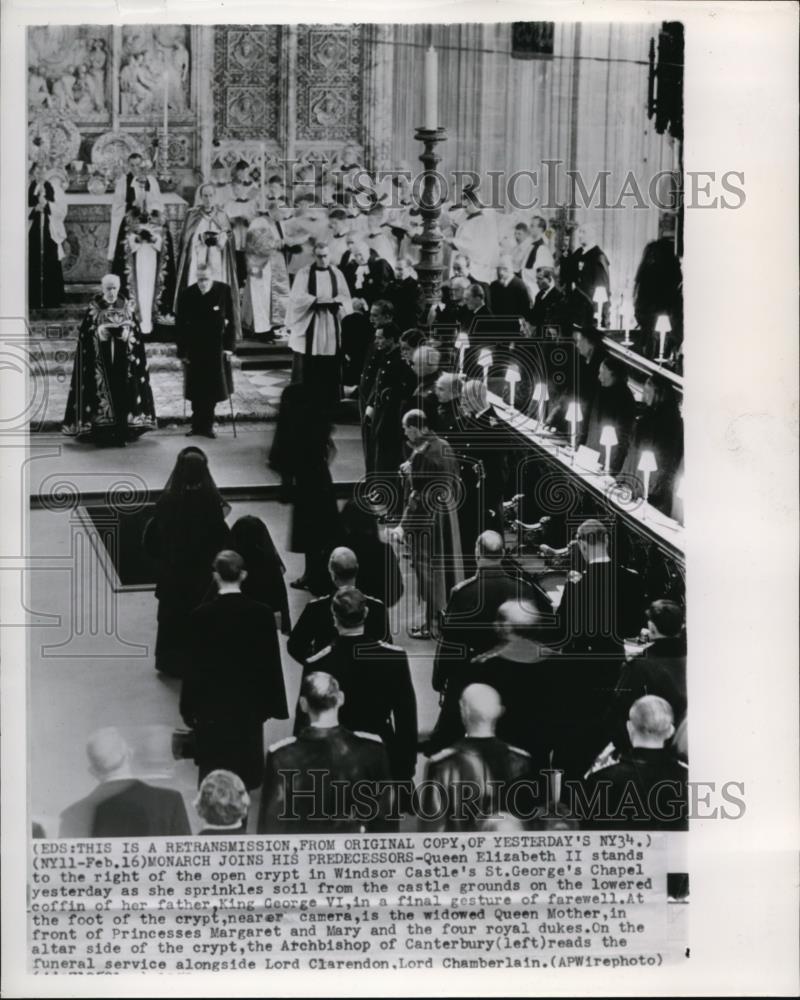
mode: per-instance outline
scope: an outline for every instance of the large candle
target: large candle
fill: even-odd
[[[168,164],[168,72],[165,68],[163,79],[163,121],[164,143],[163,159],[164,165],[164,171],[166,175]]]
[[[425,61],[424,84],[425,104],[424,127],[429,130],[435,130],[438,126],[438,56],[432,44],[425,53]]]
[[[260,145],[260,210],[265,211],[265,145],[263,140]]]

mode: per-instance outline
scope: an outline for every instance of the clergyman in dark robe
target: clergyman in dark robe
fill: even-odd
[[[119,279],[114,275],[106,275],[102,280],[102,293],[91,300],[79,331],[69,392],[62,431],[70,436],[91,438],[96,443],[122,446],[142,433],[157,426],[153,398],[149,380],[146,356],[137,321],[130,302],[119,296]]]

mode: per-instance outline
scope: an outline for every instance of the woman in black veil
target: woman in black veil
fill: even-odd
[[[155,666],[158,671],[173,677],[183,677],[188,651],[187,623],[190,613],[203,601],[212,582],[212,562],[218,552],[228,547],[230,532],[224,520],[231,508],[223,499],[211,475],[205,453],[197,447],[187,447],[181,451],[145,531],[143,542],[145,549],[159,564],[155,595],[158,601],[158,628],[155,653]]]
[[[304,383],[290,384],[282,394],[274,438],[268,464],[281,475],[285,498],[293,502],[289,550],[305,554],[305,568],[301,577],[290,584],[293,588],[309,590],[318,596],[331,591],[327,568],[327,556],[338,534],[338,509],[329,465],[336,452],[331,438],[332,422],[318,399]]]
[[[235,522],[231,530],[230,547],[243,557],[247,574],[241,589],[246,597],[268,605],[276,614],[280,614],[280,630],[286,636],[291,632],[291,622],[286,588],[284,580],[285,566],[276,548],[266,525],[259,517],[245,514]]]

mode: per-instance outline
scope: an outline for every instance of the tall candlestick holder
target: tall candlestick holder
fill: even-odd
[[[420,260],[416,267],[421,293],[422,321],[425,325],[431,325],[435,308],[441,301],[442,267],[441,251],[443,236],[439,223],[441,213],[442,191],[436,192],[438,175],[437,166],[442,160],[436,149],[437,145],[447,139],[445,128],[430,129],[421,127],[416,129],[415,138],[423,144],[424,150],[419,158],[424,167],[421,191],[418,201],[422,222],[422,232],[413,238],[421,249]]]

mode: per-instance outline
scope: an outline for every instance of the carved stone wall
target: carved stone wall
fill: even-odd
[[[31,113],[51,109],[79,124],[102,124],[111,121],[112,71],[112,29],[107,25],[81,26],[52,25],[30,27],[28,39],[28,106]]]
[[[251,138],[279,140],[281,126],[279,110],[282,102],[279,89],[281,56],[280,49],[282,28],[278,26],[227,25],[216,27],[214,42],[214,113],[215,133],[219,139],[242,139]]]
[[[337,142],[360,141],[362,129],[363,63],[363,25],[324,25],[310,26],[300,25],[297,30],[296,111],[296,133],[298,141]]]

